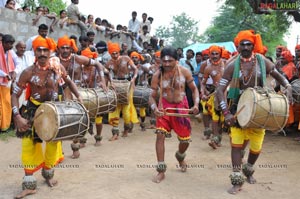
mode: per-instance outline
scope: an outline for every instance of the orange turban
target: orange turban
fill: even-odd
[[[90,48],[88,47],[86,48],[85,49],[81,51],[81,55],[82,55],[89,58],[94,59],[95,59],[99,56],[98,55],[96,52],[92,52]]]
[[[260,34],[254,34],[254,31],[252,30],[242,30],[244,31],[240,31],[235,38],[234,41],[239,45],[241,41],[246,40],[251,42],[254,46],[254,47],[253,51],[257,53],[263,53],[263,45],[262,40]]]
[[[222,53],[222,48],[216,45],[213,45],[209,47],[209,54],[210,54],[214,51],[216,51],[220,53],[221,55]]]
[[[160,57],[161,55],[161,51],[156,51],[155,53],[155,57]]]
[[[138,57],[140,59],[138,60],[144,61],[144,57],[138,53],[134,51],[130,54],[130,58],[134,57]]]
[[[58,45],[57,43],[58,48],[62,47],[63,46],[70,46],[76,54],[77,50],[78,52],[78,49],[74,40],[69,38],[69,37],[65,35],[65,36],[62,37],[58,39]]]
[[[43,38],[43,37],[39,35],[35,40],[33,40],[32,44],[34,51],[35,51],[37,47],[43,47],[48,48],[51,52],[55,51],[56,47],[56,43],[55,42],[52,38],[46,37],[48,38]]]
[[[120,52],[121,48],[120,50],[120,47],[118,43],[113,43],[110,41],[107,42],[108,48],[108,50],[110,54],[114,53],[115,52]]]
[[[295,46],[295,50],[298,49],[296,50],[300,50],[300,44],[299,44]]]
[[[267,46],[263,46],[263,50],[262,54],[265,55],[267,55],[265,54],[269,51],[268,50]]]
[[[225,59],[229,59],[231,56],[231,55],[230,51],[229,51],[225,49],[224,50],[223,48],[221,57]]]
[[[293,56],[289,50],[284,50],[283,52],[282,50],[281,56],[286,60],[289,62],[292,62],[293,60]]]

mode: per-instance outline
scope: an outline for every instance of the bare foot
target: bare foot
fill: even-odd
[[[187,165],[185,161],[184,160],[180,162],[179,161],[179,165],[181,169],[181,172],[186,172],[187,170]]]
[[[57,185],[58,183],[58,181],[53,179],[54,178],[50,179],[46,179],[46,182],[49,187],[52,187]]]
[[[96,141],[95,146],[101,146],[101,142],[100,141]]]
[[[114,141],[118,139],[118,135],[114,135],[108,140],[110,141]]]
[[[247,177],[246,181],[251,184],[255,184],[257,182],[255,178],[252,176],[248,176],[250,177]]]
[[[80,143],[80,148],[83,148],[87,145],[85,143]]]
[[[76,159],[79,158],[80,154],[79,150],[75,151],[73,151],[73,153],[71,157],[72,159]]]
[[[22,192],[13,198],[18,199],[26,197],[24,196],[35,194],[36,192],[35,188],[34,190],[26,189],[22,191]]]
[[[156,183],[160,183],[161,181],[165,179],[165,175],[164,172],[161,172],[157,174],[152,180],[152,181]]]
[[[128,133],[129,132],[125,131],[122,133],[122,137],[128,137]]]
[[[151,129],[155,129],[157,127],[155,125],[151,125],[147,128]]]
[[[300,141],[300,137],[297,137],[293,139],[296,141]]]
[[[233,187],[228,190],[228,193],[232,194],[236,194],[240,191],[242,190],[242,185],[234,185]]]
[[[207,144],[213,148],[213,149],[217,149],[217,144],[214,142],[212,141]]]
[[[203,135],[202,140],[206,140],[210,139],[210,136],[204,136]]]

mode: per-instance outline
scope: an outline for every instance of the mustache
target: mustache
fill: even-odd
[[[49,57],[45,56],[41,55],[43,56],[39,56],[38,59],[42,59],[43,58],[47,59]]]

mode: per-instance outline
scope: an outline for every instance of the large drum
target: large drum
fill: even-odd
[[[52,141],[70,139],[77,137],[83,136],[88,129],[90,121],[88,113],[86,109],[83,105],[78,102],[74,101],[66,101],[62,102],[45,102],[38,107],[35,114],[34,124],[33,125],[37,134],[42,140],[47,141]]]
[[[292,93],[293,99],[296,103],[300,103],[300,79],[297,79],[291,82],[292,89]]]
[[[78,92],[79,92],[82,98],[83,102],[83,104],[88,111],[89,113],[90,119],[95,119],[97,116],[112,112],[116,109],[117,103],[117,99],[116,94],[114,90],[109,89],[107,93],[104,92],[102,88],[78,88]],[[73,95],[73,99],[76,99],[75,95],[74,97]]]
[[[136,108],[137,107],[142,108],[148,107],[148,103],[151,92],[151,88],[150,88],[146,86],[135,86],[135,89],[133,95],[133,102]]]
[[[112,83],[115,87],[117,98],[117,103],[119,104],[128,105],[129,103],[130,96],[130,92],[131,82],[127,80],[112,80]]]
[[[282,94],[278,94],[271,90],[262,89],[262,88],[257,89],[249,88],[244,91],[240,97],[239,102],[237,107],[237,111],[241,110],[241,112],[237,115],[237,119],[239,123],[242,128],[263,128],[275,132],[281,131],[286,124],[288,119],[289,113],[289,104],[286,96]]]

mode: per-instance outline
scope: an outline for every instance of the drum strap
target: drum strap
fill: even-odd
[[[237,58],[235,61],[234,65],[234,69],[233,76],[228,94],[228,98],[233,99],[237,98],[240,94],[240,84],[239,80],[240,66],[240,60],[241,58],[239,54]],[[263,88],[266,84],[266,68],[265,63],[261,55],[260,54],[256,54],[256,57],[260,66],[261,76]],[[256,76],[257,78],[257,75]]]

